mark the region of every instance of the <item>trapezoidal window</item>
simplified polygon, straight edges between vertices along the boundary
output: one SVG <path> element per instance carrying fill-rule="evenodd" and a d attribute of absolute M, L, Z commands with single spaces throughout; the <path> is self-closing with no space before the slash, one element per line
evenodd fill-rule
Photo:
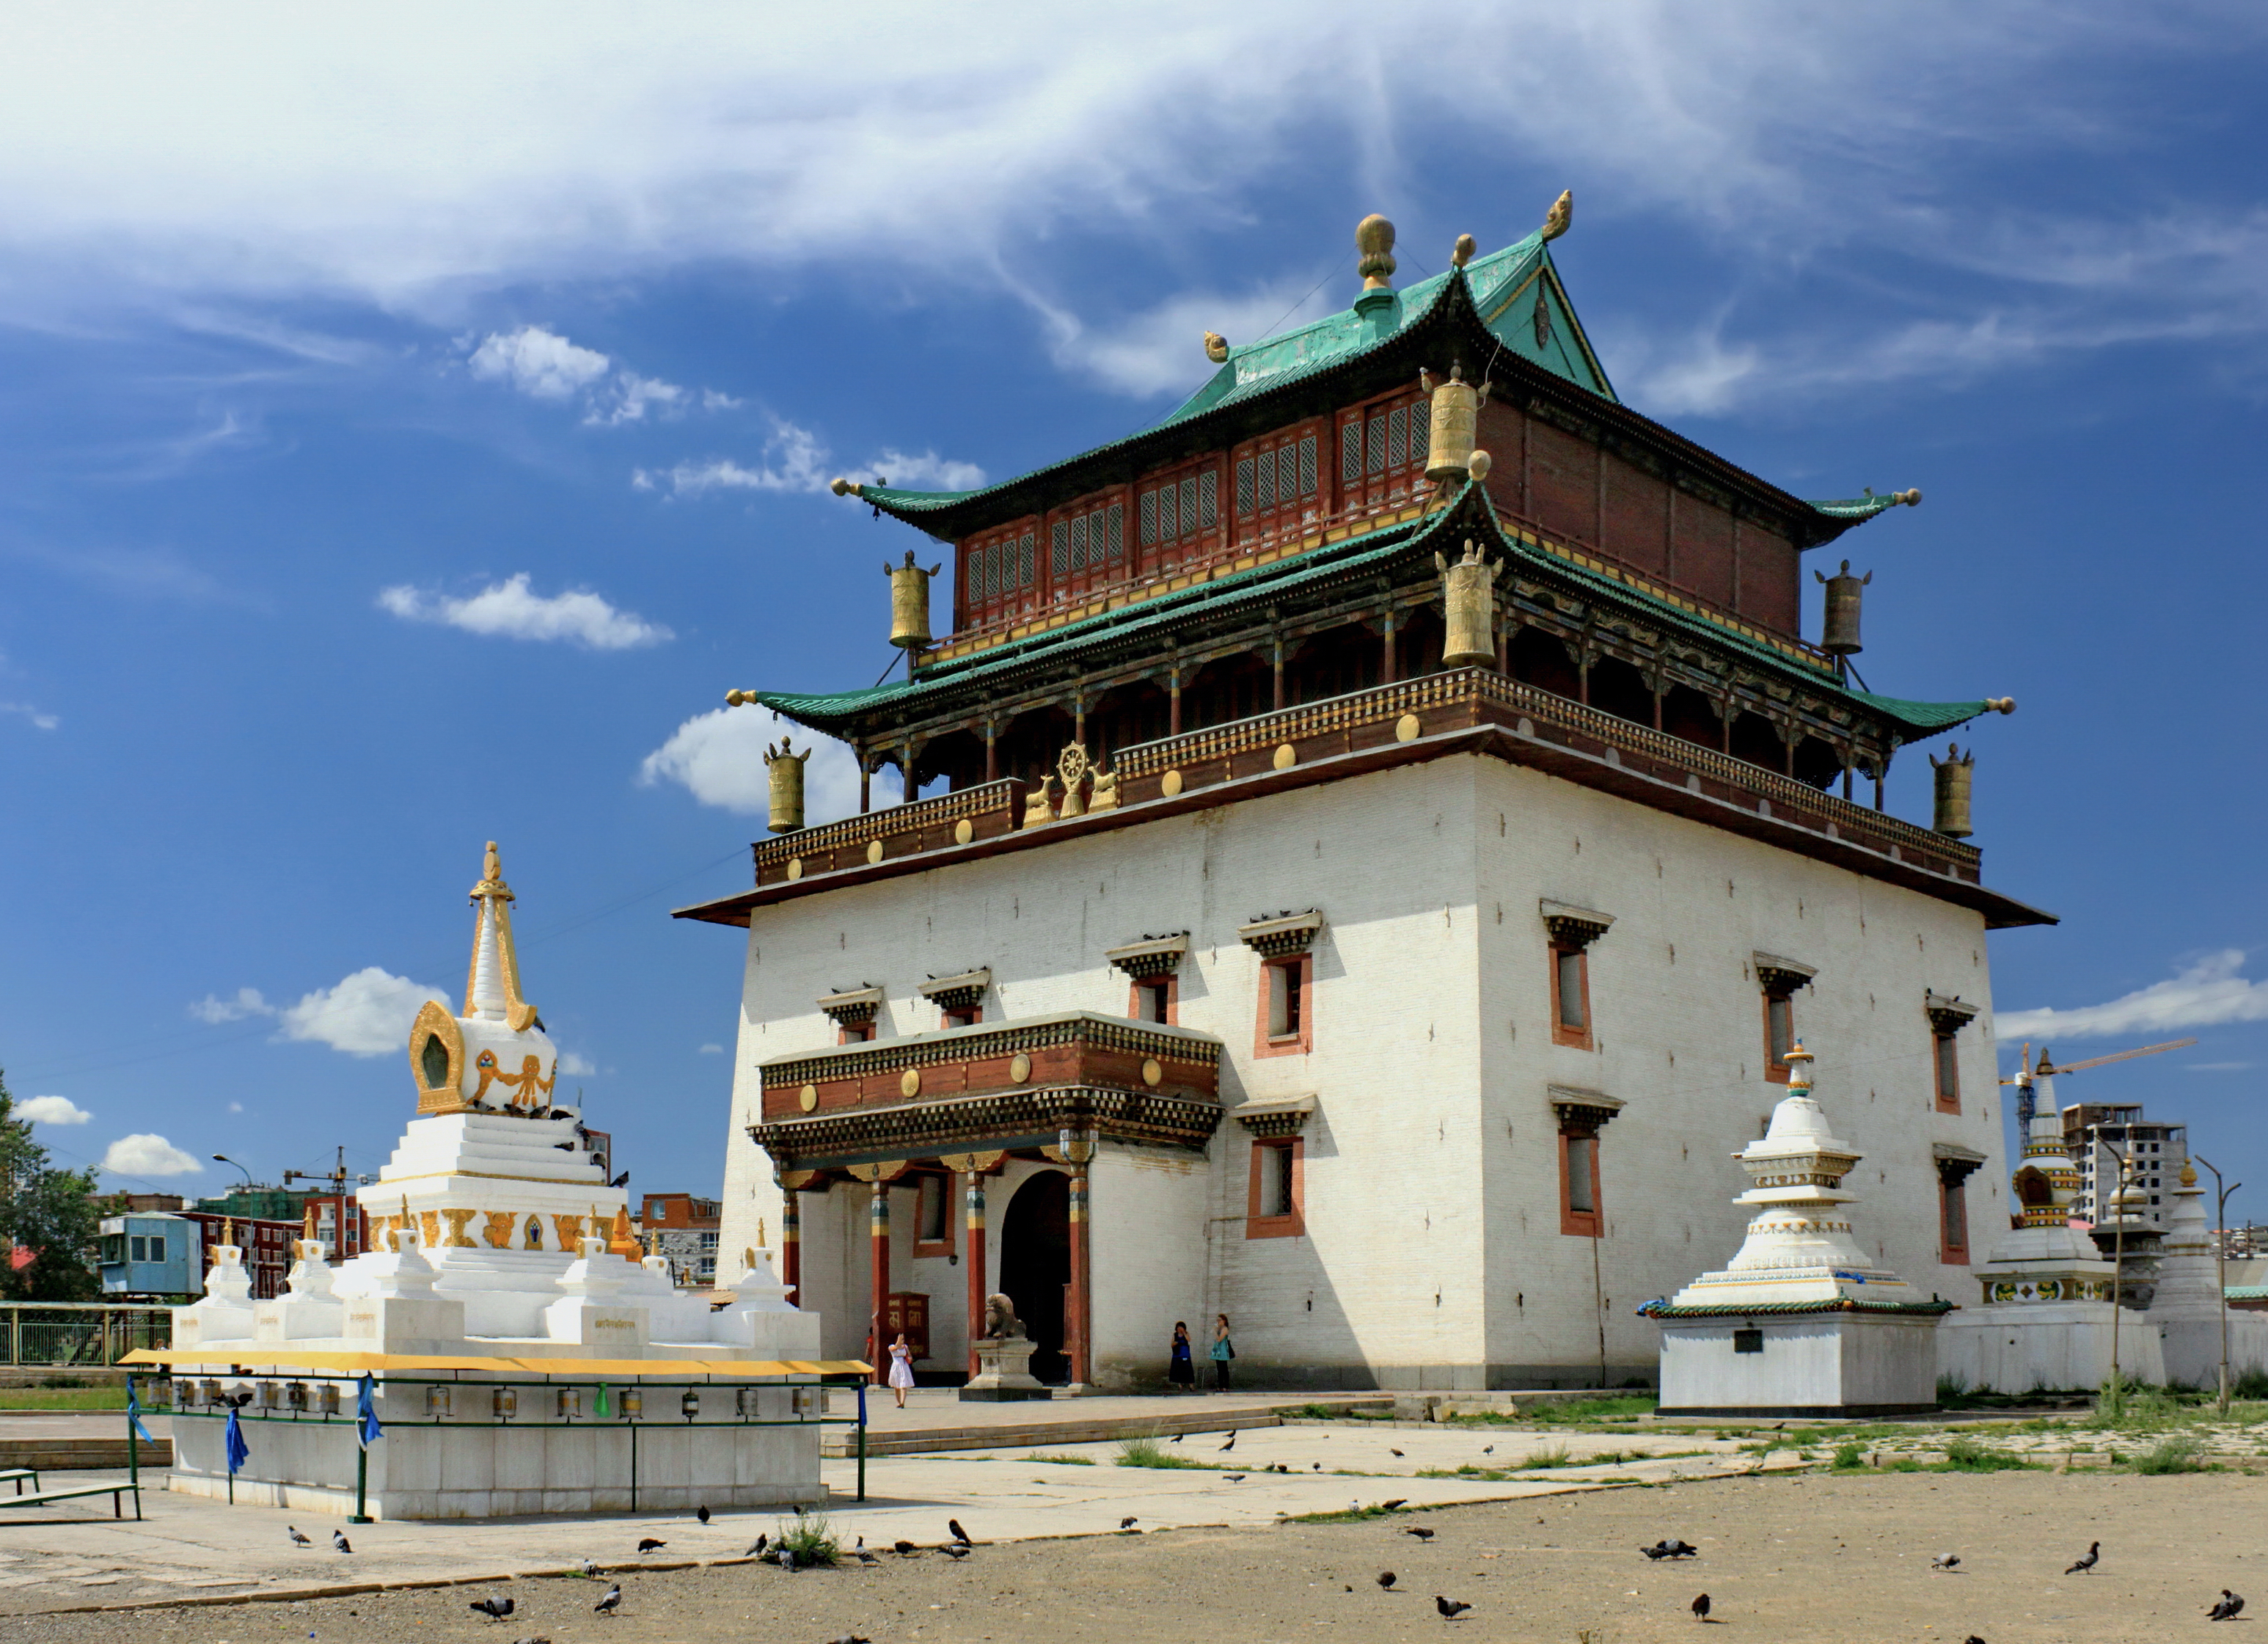
<path fill-rule="evenodd" d="M 1170 1025 L 1174 1020 L 1177 999 L 1177 977 L 1168 976 L 1135 980 L 1130 985 L 1130 1014 L 1136 1021 Z"/>
<path fill-rule="evenodd" d="M 1571 1124 L 1563 1127 L 1559 1138 L 1563 1235 L 1597 1238 L 1602 1228 L 1598 1156 L 1598 1137 L 1595 1130 Z"/>
<path fill-rule="evenodd" d="M 1304 1144 L 1297 1136 L 1258 1139 L 1252 1145 L 1248 1208 L 1248 1238 L 1296 1236 L 1304 1232 L 1302 1203 Z"/>
<path fill-rule="evenodd" d="M 1266 959 L 1261 966 L 1256 1055 L 1267 1056 L 1303 1053 L 1312 1049 L 1312 955 L 1300 954 Z"/>
<path fill-rule="evenodd" d="M 1767 955 L 1758 955 L 1754 964 L 1762 998 L 1766 1079 L 1773 1082 L 1786 1084 L 1791 1075 L 1786 1056 L 1798 1042 L 1798 1031 L 1793 1019 L 1793 993 L 1809 984 L 1812 973 L 1808 967 L 1799 967 L 1792 961 L 1773 961 Z"/>
<path fill-rule="evenodd" d="M 1587 953 L 1586 947 L 1566 940 L 1554 940 L 1550 946 L 1552 1038 L 1555 1043 L 1588 1050 L 1594 1045 L 1587 980 Z"/>
<path fill-rule="evenodd" d="M 954 1251 L 954 1235 L 952 1177 L 934 1172 L 923 1172 L 915 1177 L 914 1256 L 918 1258 L 950 1256 Z"/>
<path fill-rule="evenodd" d="M 1953 1114 L 1960 1113 L 1960 1091 L 1956 1033 L 1945 1029 L 1934 1029 L 1933 1035 L 1933 1067 L 1934 1078 L 1935 1105 L 1938 1111 Z"/>

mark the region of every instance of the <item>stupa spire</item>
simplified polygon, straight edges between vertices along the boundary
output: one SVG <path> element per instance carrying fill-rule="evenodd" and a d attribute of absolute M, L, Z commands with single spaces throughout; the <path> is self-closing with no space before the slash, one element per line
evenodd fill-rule
<path fill-rule="evenodd" d="M 490 841 L 486 845 L 482 877 L 471 890 L 470 898 L 476 910 L 476 923 L 466 995 L 466 1017 L 504 1021 L 515 1032 L 523 1031 L 538 1021 L 535 1007 L 521 997 L 509 910 L 515 897 L 503 880 L 497 842 Z"/>

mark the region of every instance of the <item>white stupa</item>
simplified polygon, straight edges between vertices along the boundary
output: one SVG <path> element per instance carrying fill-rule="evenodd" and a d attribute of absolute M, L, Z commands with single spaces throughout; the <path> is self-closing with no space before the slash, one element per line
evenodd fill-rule
<path fill-rule="evenodd" d="M 2173 1382 L 2205 1389 L 2217 1389 L 2225 1349 L 2231 1383 L 2250 1372 L 2268 1369 L 2268 1315 L 2224 1308 L 2220 1270 L 2202 1202 L 2203 1193 L 2195 1168 L 2185 1159 L 2168 1220 L 2155 1292 L 2146 1317 L 2158 1330 L 2166 1377 Z"/>
<path fill-rule="evenodd" d="M 1867 1256 L 1855 1241 L 1845 1207 L 1857 1198 L 1840 1185 L 1861 1156 L 1832 1134 L 1811 1087 L 1812 1055 L 1799 1043 L 1788 1051 L 1789 1091 L 1774 1110 L 1765 1136 L 1735 1154 L 1753 1183 L 1735 1201 L 1753 1210 L 1742 1247 L 1723 1270 L 1702 1275 L 1667 1301 L 1643 1309 L 1662 1324 L 1660 1411 L 1671 1414 L 1749 1413 L 1876 1415 L 1933 1408 L 1936 1363 L 1931 1333 L 1950 1303 L 1918 1296 L 1908 1283 Z"/>
<path fill-rule="evenodd" d="M 350 1511 L 355 1493 L 352 1378 L 371 1373 L 388 1437 L 371 1451 L 364 1490 L 375 1516 L 467 1516 L 684 1505 L 810 1505 L 826 1497 L 818 1475 L 819 1375 L 865 1368 L 818 1362 L 819 1317 L 791 1306 L 763 1250 L 744 1252 L 747 1274 L 723 1309 L 671 1284 L 666 1257 L 645 1257 L 630 1233 L 627 1197 L 592 1157 L 576 1109 L 554 1102 L 556 1051 L 520 988 L 505 886 L 493 842 L 471 897 L 477 913 L 464 1014 L 429 1001 L 416 1017 L 409 1048 L 418 1105 L 388 1163 L 360 1197 L 372 1214 L 372 1249 L 334 1269 L 315 1240 L 302 1241 L 286 1295 L 253 1301 L 238 1250 L 220 1248 L 202 1301 L 176 1310 L 173 1350 L 143 1356 L 173 1366 L 177 1394 L 175 1489 L 220 1495 L 227 1485 L 220 1421 L 234 1392 L 250 1393 L 250 1457 L 233 1490 L 269 1504 Z"/>

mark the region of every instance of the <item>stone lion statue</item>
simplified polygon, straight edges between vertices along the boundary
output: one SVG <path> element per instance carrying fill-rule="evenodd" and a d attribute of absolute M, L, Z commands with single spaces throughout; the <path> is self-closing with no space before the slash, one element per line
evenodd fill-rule
<path fill-rule="evenodd" d="M 1027 1332 L 1016 1315 L 1012 1299 L 1005 1294 L 995 1294 L 987 1299 L 984 1339 L 1024 1339 Z"/>

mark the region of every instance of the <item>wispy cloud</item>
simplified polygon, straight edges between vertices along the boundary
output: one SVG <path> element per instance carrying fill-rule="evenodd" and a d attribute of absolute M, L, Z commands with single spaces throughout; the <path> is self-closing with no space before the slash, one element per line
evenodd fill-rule
<path fill-rule="evenodd" d="M 2249 1061 L 2220 1061 L 2219 1062 L 2194 1063 L 2183 1065 L 2185 1071 L 2205 1073 L 2220 1073 L 2250 1071 L 2258 1065 Z"/>
<path fill-rule="evenodd" d="M 716 490 L 812 494 L 825 490 L 836 476 L 915 489 L 957 490 L 976 489 L 984 483 L 984 471 L 976 464 L 939 456 L 932 450 L 909 453 L 892 447 L 857 466 L 836 466 L 828 446 L 811 431 L 777 417 L 760 457 L 748 463 L 727 457 L 684 461 L 665 469 L 637 469 L 631 482 L 637 490 L 666 490 L 674 497 L 696 497 Z"/>
<path fill-rule="evenodd" d="M 1065 309 L 1046 310 L 1057 363 L 1088 372 L 1110 387 L 1135 395 L 1191 392 L 1219 368 L 1203 351 L 1205 333 L 1217 332 L 1233 344 L 1246 344 L 1337 309 L 1346 294 L 1297 276 L 1233 297 L 1204 292 L 1182 293 L 1145 312 L 1111 323 L 1089 323 Z M 1352 249 L 1329 265 L 1335 270 L 1353 264 Z"/>
<path fill-rule="evenodd" d="M 31 704 L 11 702 L 0 702 L 0 715 L 12 715 L 21 717 L 35 728 L 43 731 L 53 731 L 59 727 L 60 720 L 56 715 L 39 709 Z"/>
<path fill-rule="evenodd" d="M 767 748 L 786 738 L 811 755 L 805 774 L 806 816 L 814 824 L 850 814 L 857 804 L 858 772 L 855 756 L 845 744 L 828 739 L 816 739 L 767 710 L 746 706 L 715 710 L 689 719 L 642 762 L 637 780 L 645 787 L 666 783 L 682 786 L 701 802 L 747 816 L 769 812 L 769 774 L 762 759 Z M 874 783 L 873 799 L 878 807 L 894 802 L 890 783 Z"/>
<path fill-rule="evenodd" d="M 529 574 L 522 572 L 462 598 L 421 591 L 406 584 L 385 588 L 378 597 L 379 607 L 404 620 L 442 624 L 481 635 L 534 641 L 564 641 L 596 650 L 621 650 L 660 645 L 674 638 L 671 629 L 618 608 L 597 593 L 582 589 L 544 597 L 532 591 Z"/>
<path fill-rule="evenodd" d="M 611 363 L 608 355 L 576 345 L 564 336 L 530 324 L 509 334 L 490 334 L 473 350 L 467 363 L 474 377 L 504 383 L 534 399 L 565 402 L 608 374 Z"/>
<path fill-rule="evenodd" d="M 244 986 L 228 999 L 211 995 L 188 1006 L 189 1015 L 208 1024 L 218 1025 L 257 1016 L 274 1015 L 276 1012 L 258 990 Z"/>
<path fill-rule="evenodd" d="M 2230 948 L 2209 955 L 2169 978 L 2098 1005 L 1995 1013 L 1994 1028 L 1997 1038 L 2063 1039 L 2149 1033 L 2268 1019 L 2268 984 L 2248 981 L 2240 973 L 2246 957 L 2242 949 Z"/>
<path fill-rule="evenodd" d="M 77 1125 L 87 1124 L 92 1117 L 92 1113 L 79 1108 L 69 1099 L 60 1095 L 44 1095 L 20 1101 L 14 1104 L 14 1117 L 33 1123 L 57 1125 Z"/>
<path fill-rule="evenodd" d="M 333 987 L 309 992 L 292 1006 L 271 1005 L 259 990 L 247 987 L 226 998 L 210 995 L 188 1007 L 190 1016 L 215 1025 L 259 1017 L 277 1021 L 276 1040 L 320 1043 L 357 1057 L 371 1057 L 401 1050 L 417 1011 L 429 998 L 448 1006 L 447 994 L 372 966 L 349 975 Z"/>
<path fill-rule="evenodd" d="M 724 1048 L 720 1043 L 706 1043 L 698 1047 L 698 1053 L 704 1055 L 720 1055 L 724 1053 Z"/>

